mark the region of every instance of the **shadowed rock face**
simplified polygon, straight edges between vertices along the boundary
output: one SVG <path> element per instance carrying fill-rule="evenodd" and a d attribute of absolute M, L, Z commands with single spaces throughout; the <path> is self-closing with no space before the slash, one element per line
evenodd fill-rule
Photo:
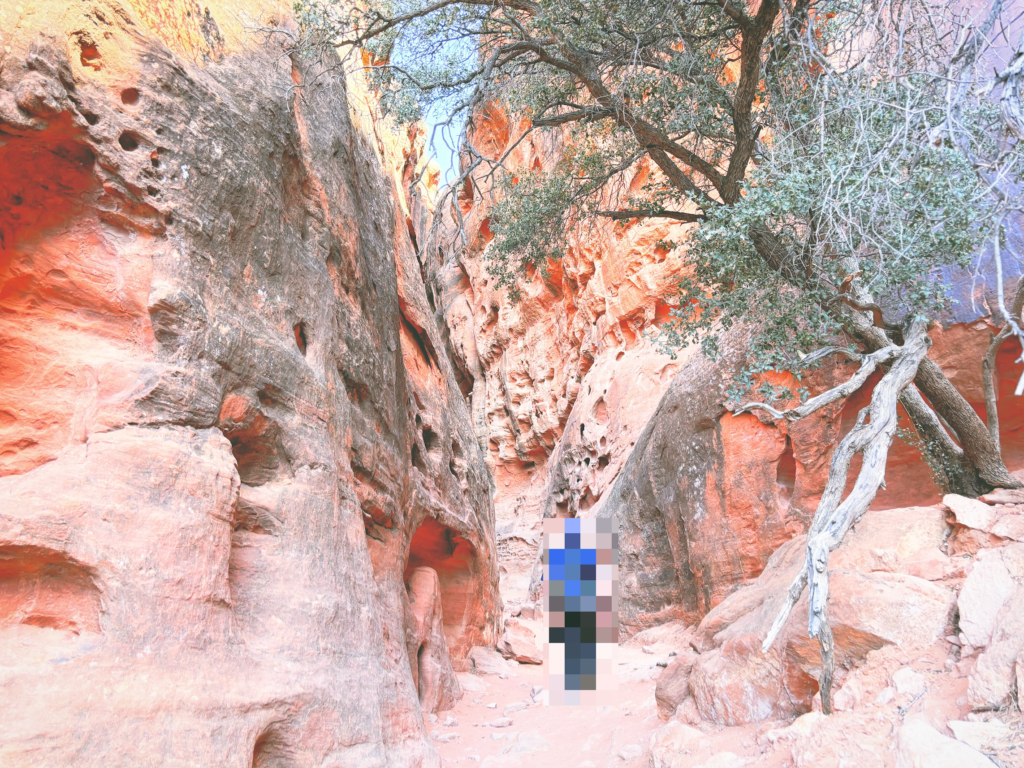
<path fill-rule="evenodd" d="M 437 765 L 437 755 L 425 736 L 405 631 L 417 621 L 405 589 L 417 530 L 438 526 L 458 542 L 456 575 L 437 567 L 446 646 L 457 665 L 474 645 L 494 644 L 499 610 L 490 483 L 464 400 L 433 319 L 402 210 L 406 153 L 357 103 L 366 96 L 331 72 L 315 79 L 306 62 L 286 56 L 278 36 L 248 32 L 245 25 L 288 26 L 287 11 L 270 3 L 160 2 L 41 3 L 0 9 L 0 661 L 0 761 L 5 765 Z M 447 619 L 448 605 L 460 605 L 457 621 Z"/>

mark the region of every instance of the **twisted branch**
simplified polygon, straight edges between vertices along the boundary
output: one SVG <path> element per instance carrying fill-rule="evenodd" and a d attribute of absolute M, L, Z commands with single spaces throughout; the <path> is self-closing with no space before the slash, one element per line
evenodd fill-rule
<path fill-rule="evenodd" d="M 770 649 L 806 586 L 809 593 L 809 636 L 818 638 L 822 656 L 822 668 L 819 682 L 824 713 L 831 713 L 831 689 L 834 666 L 834 644 L 827 611 L 829 585 L 828 570 L 829 555 L 843 540 L 847 532 L 866 512 L 883 482 L 887 454 L 897 428 L 897 406 L 902 395 L 911 384 L 930 344 L 925 323 L 914 320 L 905 336 L 905 342 L 901 347 L 891 346 L 866 356 L 861 368 L 849 382 L 819 396 L 800 409 L 777 413 L 776 418 L 802 418 L 857 389 L 868 376 L 863 374 L 866 368 L 891 361 L 890 367 L 874 389 L 869 406 L 861 410 L 855 426 L 833 453 L 827 484 L 808 534 L 805 564 L 788 591 L 785 602 L 762 645 L 763 653 Z M 842 499 L 851 462 L 856 453 L 863 453 L 863 462 L 854 487 L 846 499 Z M 850 386 L 855 379 L 861 383 L 855 387 Z"/>

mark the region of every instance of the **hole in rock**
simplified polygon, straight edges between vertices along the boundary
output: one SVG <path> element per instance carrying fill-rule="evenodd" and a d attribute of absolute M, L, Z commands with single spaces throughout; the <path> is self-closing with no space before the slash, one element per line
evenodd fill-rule
<path fill-rule="evenodd" d="M 119 145 L 126 151 L 133 151 L 137 149 L 139 145 L 138 138 L 130 132 L 127 131 L 120 134 L 118 141 Z"/>
<path fill-rule="evenodd" d="M 475 195 L 475 191 L 473 183 L 471 179 L 467 178 L 460 190 L 458 196 L 458 203 L 464 215 L 472 209 Z"/>
<path fill-rule="evenodd" d="M 101 69 L 101 56 L 96 45 L 88 42 L 84 41 L 80 43 L 80 60 L 83 66 L 89 67 L 97 71 Z"/>
<path fill-rule="evenodd" d="M 19 624 L 72 631 L 77 634 L 83 631 L 99 632 L 100 596 L 89 569 L 61 553 L 40 547 L 18 546 L 0 547 L 0 626 Z"/>
<path fill-rule="evenodd" d="M 491 218 L 484 218 L 480 225 L 480 229 L 479 230 L 480 234 L 483 238 L 485 245 L 493 239 L 494 235 L 491 226 Z"/>
<path fill-rule="evenodd" d="M 427 468 L 418 445 L 414 443 L 411 449 L 411 459 L 413 466 L 420 470 L 421 472 L 425 473 L 427 472 Z"/>
<path fill-rule="evenodd" d="M 419 647 L 416 654 L 416 661 L 412 671 L 415 685 L 421 702 L 425 699 L 427 684 L 426 675 L 423 674 L 424 670 L 424 659 L 427 649 L 427 644 L 423 643 Z"/>
<path fill-rule="evenodd" d="M 440 441 L 436 433 L 429 428 L 424 428 L 422 431 L 422 435 L 425 449 L 429 454 L 440 449 Z"/>
<path fill-rule="evenodd" d="M 598 468 L 602 469 L 608 466 L 610 462 L 610 456 L 606 454 L 598 457 Z"/>
<path fill-rule="evenodd" d="M 250 486 L 259 486 L 275 479 L 288 469 L 288 463 L 281 439 L 280 425 L 264 414 L 248 396 L 234 394 L 227 397 L 221 407 L 219 426 L 231 443 L 241 482 Z M 273 401 L 267 387 L 260 392 L 260 403 L 265 406 Z"/>
<path fill-rule="evenodd" d="M 93 126 L 99 123 L 100 117 L 92 113 L 86 112 L 81 112 L 82 116 L 84 117 L 88 124 Z"/>
<path fill-rule="evenodd" d="M 463 639 L 479 602 L 478 596 L 476 552 L 473 546 L 456 531 L 440 523 L 433 518 L 426 518 L 413 535 L 403 579 L 408 586 L 413 571 L 424 566 L 432 569 L 437 573 L 441 598 L 442 621 L 449 652 L 453 655 L 465 654 L 469 649 L 464 647 Z"/>
<path fill-rule="evenodd" d="M 355 405 L 359 406 L 369 398 L 369 387 L 362 383 L 357 381 L 342 370 L 341 374 L 348 398 Z"/>
<path fill-rule="evenodd" d="M 307 351 L 307 337 L 305 328 L 303 323 L 300 322 L 293 327 L 293 331 L 296 344 L 303 356 L 305 356 Z"/>
<path fill-rule="evenodd" d="M 134 88 L 126 88 L 121 93 L 121 99 L 123 104 L 131 106 L 137 104 L 141 95 L 138 90 Z"/>
<path fill-rule="evenodd" d="M 159 168 L 161 163 L 160 162 L 158 154 L 155 150 L 150 156 L 150 161 L 153 168 Z"/>
<path fill-rule="evenodd" d="M 796 477 L 796 464 L 791 441 L 787 435 L 785 449 L 777 465 L 777 474 L 776 481 L 779 488 L 780 499 L 788 504 L 792 497 L 795 485 Z"/>
<path fill-rule="evenodd" d="M 449 468 L 450 472 L 454 477 L 458 477 L 456 470 L 456 465 L 454 459 L 449 461 Z"/>
<path fill-rule="evenodd" d="M 252 759 L 252 768 L 290 768 L 293 764 L 291 759 L 292 753 L 273 727 L 260 735 L 254 744 Z"/>

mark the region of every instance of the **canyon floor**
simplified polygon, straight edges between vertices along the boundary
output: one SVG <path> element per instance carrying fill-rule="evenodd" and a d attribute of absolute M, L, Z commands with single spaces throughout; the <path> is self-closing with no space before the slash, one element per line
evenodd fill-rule
<path fill-rule="evenodd" d="M 676 768 L 714 768 L 820 766 L 843 768 L 902 765 L 892 745 L 894 731 L 904 723 L 919 718 L 976 721 L 983 727 L 997 721 L 1006 725 L 1001 742 L 985 745 L 984 753 L 999 767 L 1016 768 L 1024 765 L 1024 721 L 1019 713 L 1002 712 L 972 719 L 963 705 L 971 662 L 957 662 L 939 646 L 906 652 L 899 669 L 908 669 L 927 680 L 927 690 L 899 694 L 868 712 L 840 713 L 828 719 L 815 710 L 793 721 L 722 727 L 703 721 L 680 728 L 659 718 L 655 696 L 656 680 L 673 651 L 672 640 L 645 646 L 633 641 L 618 647 L 619 685 L 614 706 L 545 707 L 539 695 L 535 703 L 530 695 L 535 686 L 547 686 L 547 675 L 543 666 L 523 664 L 510 668 L 507 678 L 460 674 L 465 694 L 451 711 L 437 714 L 436 722 L 427 722 L 445 766 L 536 766 L 540 768 L 645 768 L 652 765 Z M 503 720 L 507 706 L 510 725 L 495 728 L 490 724 Z M 956 761 L 933 766 L 958 766 Z"/>
<path fill-rule="evenodd" d="M 1014 704 L 978 711 L 976 694 L 994 656 L 964 642 L 973 631 L 978 607 L 991 598 L 998 602 L 998 585 L 986 580 L 994 562 L 1009 562 L 1021 545 L 959 552 L 973 529 L 953 526 L 957 534 L 944 547 L 953 555 L 921 554 L 923 524 L 911 520 L 931 518 L 936 531 L 947 509 L 939 506 L 872 512 L 839 555 L 838 564 L 857 562 L 866 552 L 879 563 L 868 573 L 892 580 L 897 572 L 911 570 L 940 589 L 959 594 L 957 621 L 962 634 L 889 643 L 868 652 L 843 673 L 833 699 L 836 710 L 832 716 L 822 715 L 820 696 L 813 696 L 811 711 L 794 717 L 774 716 L 759 722 L 729 726 L 703 719 L 685 692 L 674 712 L 660 711 L 656 692 L 660 677 L 671 678 L 675 659 L 693 658 L 709 631 L 720 631 L 714 614 L 697 628 L 677 619 L 641 632 L 620 644 L 617 649 L 618 687 L 611 704 L 603 706 L 546 706 L 544 689 L 548 684 L 545 666 L 490 657 L 489 663 L 474 663 L 472 672 L 458 674 L 464 694 L 450 710 L 427 716 L 426 725 L 445 766 L 624 768 L 811 768 L 1022 768 L 1024 764 L 1024 718 Z M 501 583 L 506 612 L 519 613 L 519 605 L 528 604 L 525 576 L 506 573 Z M 724 614 L 756 597 L 757 583 L 744 586 L 726 601 Z M 877 600 L 876 591 L 866 590 L 837 600 L 865 606 Z M 757 673 L 745 673 L 742 698 L 757 698 Z M 518 617 L 517 624 L 544 638 L 544 620 Z M 1009 614 L 992 614 L 1005 633 L 1015 635 Z M 761 579 L 768 586 L 777 581 L 781 556 Z M 946 497 L 958 510 L 957 521 L 969 517 L 955 497 Z M 902 611 L 914 612 L 906 594 L 902 596 Z M 757 650 L 746 652 L 756 662 Z"/>

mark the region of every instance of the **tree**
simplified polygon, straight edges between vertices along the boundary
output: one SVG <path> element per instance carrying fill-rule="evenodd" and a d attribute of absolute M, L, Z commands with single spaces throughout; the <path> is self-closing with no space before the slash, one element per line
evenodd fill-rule
<path fill-rule="evenodd" d="M 370 75 L 389 109 L 405 119 L 445 104 L 450 127 L 462 119 L 471 132 L 475 113 L 490 100 L 530 120 L 530 131 L 559 130 L 564 137 L 564 157 L 553 173 L 502 174 L 506 154 L 492 161 L 464 142 L 461 176 L 441 204 L 484 175 L 508 191 L 493 206 L 490 271 L 513 294 L 521 271 L 559 257 L 566 232 L 583 220 L 661 217 L 695 225 L 684 243 L 694 273 L 681 284 L 673 341 L 699 342 L 713 356 L 720 333 L 737 322 L 752 326 L 751 363 L 730 390 L 741 410 L 757 410 L 774 419 L 799 419 L 858 390 L 877 369 L 883 372 L 868 406 L 833 455 L 827 486 L 809 532 L 806 564 L 766 644 L 767 648 L 806 586 L 810 594 L 810 633 L 822 644 L 822 704 L 829 711 L 833 645 L 827 616 L 828 556 L 870 504 L 883 481 L 887 453 L 897 428 L 897 404 L 903 404 L 948 489 L 973 496 L 997 486 L 1017 487 L 1001 458 L 993 398 L 987 426 L 928 356 L 929 329 L 947 298 L 934 270 L 950 263 L 968 264 L 980 241 L 991 236 L 998 247 L 1005 217 L 1021 207 L 1014 185 L 1024 129 L 1020 99 L 1024 60 L 1021 50 L 997 78 L 1002 103 L 990 99 L 976 79 L 1004 10 L 997 0 L 982 19 L 972 19 L 944 0 L 620 0 L 375 0 L 363 8 L 342 7 L 329 0 L 308 0 L 299 6 L 309 44 L 368 52 Z M 761 401 L 741 404 L 768 370 L 789 370 L 799 377 L 833 353 L 861 364 L 848 382 L 790 408 L 775 407 L 788 395 L 760 386 Z M 1009 310 L 1000 298 L 1001 340 L 1020 333 L 1021 287 Z M 624 190 L 623 174 L 643 161 L 657 170 L 632 196 Z M 843 499 L 851 458 L 861 452 L 864 461 L 851 493 Z M 995 352 L 984 362 L 989 383 Z"/>

